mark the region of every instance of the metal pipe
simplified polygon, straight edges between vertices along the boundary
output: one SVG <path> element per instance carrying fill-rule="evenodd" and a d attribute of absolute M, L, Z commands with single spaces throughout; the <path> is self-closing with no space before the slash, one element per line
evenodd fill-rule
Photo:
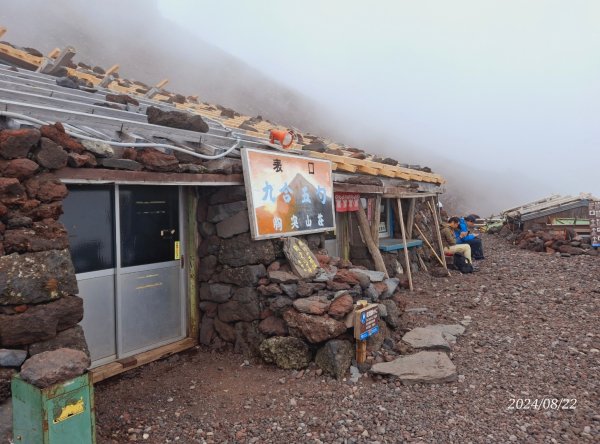
<path fill-rule="evenodd" d="M 239 147 L 242 141 L 240 138 L 236 138 L 236 143 L 231 147 L 222 153 L 213 156 L 201 154 L 191 150 L 168 144 L 154 143 L 150 142 L 146 143 L 138 143 L 116 142 L 85 136 L 71 131 L 65 130 L 66 134 L 84 140 L 105 143 L 112 146 L 140 148 L 151 147 L 157 147 L 170 149 L 188 154 L 192 156 L 207 160 L 212 160 L 222 158 Z M 31 122 L 40 125 L 48 125 L 49 123 L 26 115 L 5 111 L 0 111 L 0 116 L 3 116 Z M 221 149 L 223 148 L 215 147 L 206 143 L 204 144 L 214 149 Z"/>

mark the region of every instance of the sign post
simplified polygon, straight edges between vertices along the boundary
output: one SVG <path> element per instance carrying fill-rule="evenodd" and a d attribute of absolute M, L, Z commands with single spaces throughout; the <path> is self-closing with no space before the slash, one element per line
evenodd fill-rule
<path fill-rule="evenodd" d="M 600 247 L 600 201 L 590 201 L 589 206 L 589 217 L 590 227 L 591 245 L 594 247 Z"/>
<path fill-rule="evenodd" d="M 378 319 L 378 309 L 377 304 L 370 304 L 365 300 L 359 300 L 355 306 L 354 317 L 354 335 L 357 342 L 356 345 L 356 360 L 358 364 L 366 362 L 366 340 L 371 336 L 377 334 L 379 330 Z"/>

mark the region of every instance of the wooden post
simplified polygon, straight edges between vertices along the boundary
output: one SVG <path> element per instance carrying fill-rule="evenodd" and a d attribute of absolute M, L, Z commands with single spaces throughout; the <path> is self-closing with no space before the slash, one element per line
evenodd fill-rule
<path fill-rule="evenodd" d="M 385 272 L 385 277 L 389 278 L 381 253 L 378 246 L 374 242 L 371 236 L 371 232 L 365 212 L 360 203 L 356 212 L 359 225 L 362 235 L 372 257 L 375 263 L 375 267 L 377 271 Z"/>
<path fill-rule="evenodd" d="M 372 238 L 376 245 L 380 244 L 379 243 L 379 229 L 381 209 L 381 195 L 376 195 L 373 207 L 373 214 L 371 228 L 371 234 Z"/>
<path fill-rule="evenodd" d="M 434 217 L 434 222 L 436 226 L 436 230 L 435 230 L 438 240 L 442 257 L 445 257 L 443 242 L 442 240 L 438 215 L 437 206 L 436 202 L 434 197 L 432 196 L 430 200 L 431 204 L 429 205 Z M 450 276 L 445 259 L 443 265 L 447 272 Z"/>
<path fill-rule="evenodd" d="M 433 195 L 428 203 L 429 206 L 433 216 L 436 229 L 435 231 L 438 239 L 441 255 L 443 258 L 444 254 L 444 249 L 440 228 L 438 213 L 435 207 L 436 205 Z M 445 265 L 445 260 L 444 263 Z"/>
<path fill-rule="evenodd" d="M 398 197 L 397 202 L 399 214 L 399 218 L 401 229 L 402 235 L 402 239 L 404 246 L 403 251 L 404 249 L 405 262 L 408 276 L 409 284 L 410 291 L 413 291 L 412 273 L 407 244 L 406 231 L 403 215 L 402 204 L 400 197 L 399 199 Z"/>
<path fill-rule="evenodd" d="M 416 204 L 416 198 L 411 198 L 407 218 L 407 225 L 406 223 L 407 230 L 406 235 L 408 239 L 412 239 L 415 216 Z"/>
<path fill-rule="evenodd" d="M 358 339 L 356 341 L 356 361 L 358 365 L 366 361 L 367 347 L 367 341 Z M 366 300 L 358 300 L 355 306 L 355 312 L 360 309 L 366 307 L 368 304 Z M 354 329 L 358 328 L 357 323 L 357 313 L 354 313 Z"/>
<path fill-rule="evenodd" d="M 423 240 L 433 253 L 442 266 L 446 266 L 445 261 L 443 261 L 437 253 L 435 249 L 428 240 L 424 233 L 423 232 L 420 228 L 418 224 L 416 224 L 415 227 L 422 238 Z"/>
<path fill-rule="evenodd" d="M 416 252 L 419 263 L 423 269 L 424 269 L 427 273 L 428 269 L 426 265 L 419 252 L 420 249 L 416 249 L 418 250 Z"/>
<path fill-rule="evenodd" d="M 161 89 L 165 87 L 169 82 L 169 79 L 163 79 L 163 80 L 156 84 L 155 87 L 159 89 Z"/>

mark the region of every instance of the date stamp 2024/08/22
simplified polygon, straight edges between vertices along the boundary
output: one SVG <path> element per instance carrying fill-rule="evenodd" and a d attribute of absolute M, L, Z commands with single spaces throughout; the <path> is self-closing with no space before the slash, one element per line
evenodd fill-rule
<path fill-rule="evenodd" d="M 510 398 L 507 410 L 576 410 L 577 400 L 573 398 L 544 398 L 540 399 L 534 398 L 535 399 L 525 398 Z"/>

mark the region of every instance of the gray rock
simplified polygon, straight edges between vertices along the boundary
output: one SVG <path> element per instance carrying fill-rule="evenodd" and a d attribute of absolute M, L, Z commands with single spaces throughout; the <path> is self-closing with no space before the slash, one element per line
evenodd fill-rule
<path fill-rule="evenodd" d="M 260 357 L 260 345 L 265 340 L 265 336 L 258 330 L 258 322 L 237 322 L 235 326 L 236 337 L 234 345 L 234 352 L 249 357 Z"/>
<path fill-rule="evenodd" d="M 6 305 L 35 304 L 55 300 L 61 297 L 79 293 L 73 265 L 70 254 L 68 250 L 51 250 L 34 253 L 14 254 L 0 257 L 0 305 Z"/>
<path fill-rule="evenodd" d="M 217 257 L 213 255 L 210 255 L 203 258 L 200 258 L 198 270 L 198 277 L 199 281 L 208 281 L 212 276 L 215 272 L 218 265 L 218 261 Z"/>
<path fill-rule="evenodd" d="M 110 158 L 115 156 L 114 149 L 108 144 L 104 142 L 99 141 L 95 141 L 81 140 L 82 145 L 84 146 L 86 150 L 92 152 L 96 157 L 103 158 Z"/>
<path fill-rule="evenodd" d="M 287 323 L 289 328 L 297 329 L 310 343 L 318 343 L 335 338 L 346 332 L 346 325 L 332 318 L 301 313 L 292 308 L 287 310 L 282 316 Z"/>
<path fill-rule="evenodd" d="M 439 331 L 442 335 L 449 343 L 454 344 L 458 336 L 462 335 L 465 331 L 465 327 L 459 324 L 439 324 L 435 325 L 430 325 L 425 327 L 425 328 L 436 331 Z"/>
<path fill-rule="evenodd" d="M 372 284 L 364 291 L 364 293 L 366 298 L 369 300 L 374 302 L 379 300 L 379 293 Z"/>
<path fill-rule="evenodd" d="M 280 284 L 280 287 L 284 293 L 288 296 L 293 299 L 297 296 L 298 286 L 297 284 Z"/>
<path fill-rule="evenodd" d="M 232 289 L 231 285 L 222 284 L 218 283 L 202 283 L 200 287 L 199 296 L 201 301 L 210 301 L 218 303 L 223 303 L 227 301 L 231 298 Z"/>
<path fill-rule="evenodd" d="M 214 327 L 219 336 L 226 342 L 234 343 L 236 338 L 236 332 L 234 327 L 230 324 L 224 322 L 217 318 L 215 318 L 214 323 Z"/>
<path fill-rule="evenodd" d="M 319 282 L 324 283 L 334 279 L 335 275 L 336 275 L 338 270 L 337 267 L 333 266 L 329 266 L 329 271 L 322 268 L 319 269 L 316 275 L 312 280 L 315 282 Z"/>
<path fill-rule="evenodd" d="M 388 299 L 392 297 L 398 286 L 400 281 L 398 278 L 389 278 L 384 281 L 384 282 L 387 286 L 387 291 L 386 291 L 381 295 L 381 299 Z"/>
<path fill-rule="evenodd" d="M 381 318 L 393 329 L 400 327 L 401 323 L 400 318 L 401 314 L 396 303 L 390 299 L 385 300 L 380 304 L 386 307 L 386 315 Z"/>
<path fill-rule="evenodd" d="M 356 384 L 361 376 L 361 373 L 359 369 L 356 367 L 352 365 L 350 367 L 350 380 Z"/>
<path fill-rule="evenodd" d="M 178 171 L 183 173 L 200 174 L 205 173 L 207 170 L 204 166 L 191 163 L 188 163 L 184 164 L 179 164 L 178 167 Z"/>
<path fill-rule="evenodd" d="M 62 147 L 46 137 L 42 137 L 40 141 L 40 146 L 33 151 L 35 161 L 44 168 L 51 169 L 58 169 L 67 165 L 68 158 L 68 154 Z"/>
<path fill-rule="evenodd" d="M 217 223 L 227 219 L 242 211 L 247 210 L 247 201 L 239 201 L 225 204 L 221 204 L 209 206 L 207 216 L 207 221 L 213 223 Z"/>
<path fill-rule="evenodd" d="M 307 344 L 300 339 L 293 337 L 272 337 L 262 342 L 260 346 L 260 352 L 263 359 L 269 363 L 273 363 L 279 367 L 285 369 L 293 369 L 298 370 L 306 368 L 309 364 L 312 358 L 310 350 Z"/>
<path fill-rule="evenodd" d="M 284 313 L 288 308 L 292 306 L 293 302 L 289 297 L 282 296 L 278 296 L 272 300 L 269 306 L 270 310 L 274 313 L 280 315 Z"/>
<path fill-rule="evenodd" d="M 66 348 L 83 351 L 89 358 L 90 353 L 88 348 L 83 329 L 79 324 L 74 327 L 58 332 L 57 336 L 48 340 L 34 343 L 29 346 L 28 350 L 31 357 L 37 354 L 62 348 Z"/>
<path fill-rule="evenodd" d="M 327 312 L 331 303 L 326 297 L 316 296 L 311 296 L 307 298 L 299 298 L 294 300 L 293 305 L 299 312 L 304 313 L 317 315 L 321 315 Z"/>
<path fill-rule="evenodd" d="M 350 342 L 343 340 L 338 340 L 334 339 L 329 341 L 320 349 L 318 351 L 315 357 L 315 362 L 320 369 L 338 379 L 340 379 L 346 374 L 350 367 L 354 354 L 354 348 Z"/>
<path fill-rule="evenodd" d="M 239 212 L 232 216 L 222 221 L 217 223 L 216 228 L 217 233 L 220 237 L 225 238 L 230 238 L 236 235 L 244 233 L 249 231 L 249 225 L 248 212 L 244 210 Z"/>
<path fill-rule="evenodd" d="M 216 229 L 215 224 L 208 222 L 201 222 L 199 223 L 198 224 L 198 230 L 201 236 L 205 239 L 216 234 Z"/>
<path fill-rule="evenodd" d="M 7 349 L 0 349 L 0 367 L 20 367 L 27 357 L 27 350 Z"/>
<path fill-rule="evenodd" d="M 428 308 L 424 307 L 419 307 L 417 308 L 410 308 L 406 309 L 406 312 L 409 313 L 414 313 L 418 314 L 427 312 L 428 310 Z"/>
<path fill-rule="evenodd" d="M 256 292 L 253 288 L 243 287 L 245 288 L 240 288 L 235 291 L 231 300 L 218 306 L 218 316 L 221 321 L 226 322 L 232 322 L 243 321 L 250 322 L 260 318 L 260 308 L 258 296 Z"/>
<path fill-rule="evenodd" d="M 411 355 L 404 356 L 390 362 L 378 363 L 372 366 L 370 371 L 375 374 L 390 375 L 398 377 L 404 384 L 423 383 L 429 383 L 433 384 L 449 382 L 453 382 L 457 380 L 457 375 L 456 368 L 445 352 L 433 351 L 424 351 Z"/>
<path fill-rule="evenodd" d="M 26 345 L 54 338 L 58 332 L 74 326 L 83 319 L 83 300 L 76 296 L 67 296 L 51 302 L 31 306 L 25 312 L 11 315 L 0 314 L 0 346 L 11 347 Z"/>
<path fill-rule="evenodd" d="M 351 272 L 356 273 L 360 273 L 364 274 L 368 276 L 371 282 L 381 282 L 383 281 L 385 277 L 385 273 L 383 272 L 370 270 L 366 270 L 354 268 L 355 269 L 350 269 Z"/>
<path fill-rule="evenodd" d="M 204 345 L 210 345 L 214 336 L 215 332 L 214 323 L 214 319 L 204 315 L 201 322 L 200 329 L 199 338 L 199 342 Z"/>
<path fill-rule="evenodd" d="M 106 168 L 127 170 L 134 171 L 139 171 L 142 169 L 142 165 L 138 162 L 130 159 L 104 158 L 97 159 L 98 165 Z"/>
<path fill-rule="evenodd" d="M 299 279 L 295 274 L 284 271 L 278 271 L 269 271 L 268 274 L 269 279 L 273 282 L 278 283 L 286 284 L 297 283 Z"/>
<path fill-rule="evenodd" d="M 450 346 L 440 331 L 432 329 L 419 327 L 410 331 L 403 336 L 401 339 L 415 349 L 431 349 L 450 350 Z"/>
<path fill-rule="evenodd" d="M 36 355 L 28 359 L 22 366 L 20 375 L 26 381 L 40 388 L 44 388 L 60 382 L 64 382 L 78 376 L 82 375 L 90 365 L 90 358 L 82 351 L 65 348 L 44 352 Z"/>
<path fill-rule="evenodd" d="M 218 274 L 216 280 L 220 281 L 220 282 L 233 284 L 241 286 L 252 286 L 257 284 L 260 278 L 266 276 L 266 269 L 264 265 L 261 264 L 257 265 L 252 265 L 241 267 L 229 268 L 225 268 L 222 272 Z"/>
<path fill-rule="evenodd" d="M 207 170 L 208 173 L 215 174 L 234 174 L 243 172 L 242 171 L 241 159 L 225 158 L 221 158 L 219 159 L 215 159 L 204 162 L 203 165 Z"/>
<path fill-rule="evenodd" d="M 211 194 L 209 200 L 209 205 L 225 204 L 240 201 L 246 201 L 246 191 L 244 185 L 241 186 L 232 186 L 222 187 L 217 191 Z"/>
<path fill-rule="evenodd" d="M 233 237 L 229 239 L 223 239 L 220 244 L 218 257 L 220 262 L 225 265 L 236 267 L 247 265 L 272 263 L 276 258 L 275 249 L 272 241 L 268 240 L 256 241 L 252 240 L 249 233 L 245 233 Z"/>
<path fill-rule="evenodd" d="M 378 304 L 377 309 L 378 307 L 378 314 L 380 319 L 383 319 L 387 317 L 388 315 L 387 309 L 386 305 L 382 304 Z"/>

